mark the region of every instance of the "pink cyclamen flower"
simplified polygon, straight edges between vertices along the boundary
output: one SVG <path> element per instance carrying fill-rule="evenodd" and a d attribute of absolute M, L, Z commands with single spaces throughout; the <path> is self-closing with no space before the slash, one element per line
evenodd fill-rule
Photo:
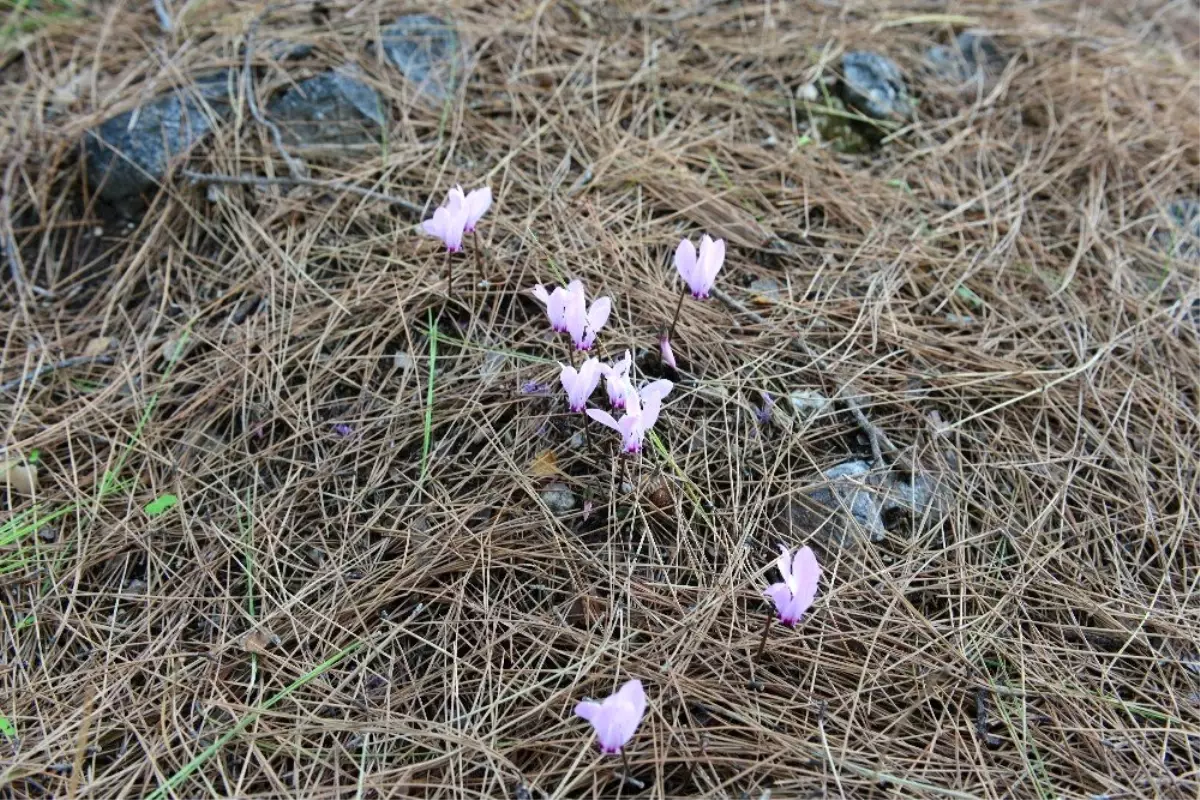
<path fill-rule="evenodd" d="M 800 621 L 811 606 L 816 594 L 821 573 L 821 569 L 811 548 L 806 546 L 798 550 L 793 558 L 787 548 L 781 545 L 781 555 L 778 561 L 778 568 L 783 578 L 782 582 L 771 585 L 764 593 L 774 603 L 781 622 L 786 625 L 793 626 Z"/>
<path fill-rule="evenodd" d="M 611 299 L 607 296 L 598 298 L 588 307 L 581 283 L 578 292 L 570 294 L 567 299 L 566 316 L 566 325 L 576 349 L 580 351 L 589 351 L 595 342 L 598 332 L 607 323 L 611 310 Z"/>
<path fill-rule="evenodd" d="M 580 413 L 584 411 L 588 401 L 598 385 L 601 374 L 601 367 L 598 358 L 589 358 L 582 363 L 578 370 L 570 365 L 563 365 L 561 373 L 561 383 L 568 396 L 570 410 L 575 413 Z"/>
<path fill-rule="evenodd" d="M 681 277 L 688 286 L 693 296 L 698 299 L 706 299 L 715 283 L 717 274 L 723 265 L 725 254 L 725 240 L 714 240 L 706 234 L 702 236 L 698 256 L 695 246 L 686 238 L 681 241 L 675 252 L 674 263 Z"/>
<path fill-rule="evenodd" d="M 628 385 L 625 394 L 625 412 L 619 421 L 606 412 L 598 409 L 587 409 L 587 414 L 593 419 L 621 434 L 624 452 L 632 454 L 640 452 L 644 442 L 645 435 L 654 425 L 659 415 L 662 401 L 674 386 L 669 380 L 657 380 L 637 390 Z"/>
<path fill-rule="evenodd" d="M 666 334 L 660 340 L 660 349 L 662 362 L 673 369 L 678 370 L 677 364 L 673 353 L 669 338 Z"/>
<path fill-rule="evenodd" d="M 466 233 L 474 233 L 477 224 L 490 207 L 492 203 L 492 193 L 490 187 L 484 187 L 480 189 L 473 190 L 465 195 L 463 202 L 466 213 L 464 229 Z M 462 194 L 461 187 L 456 187 L 458 194 Z"/>
<path fill-rule="evenodd" d="M 601 369 L 604 375 L 609 404 L 612 409 L 617 410 L 625 408 L 625 392 L 629 385 L 628 374 L 632 362 L 630 351 L 626 350 L 623 358 L 610 365 L 602 365 Z"/>
<path fill-rule="evenodd" d="M 577 704 L 574 713 L 592 724 L 596 732 L 598 744 L 602 753 L 617 754 L 628 744 L 643 718 L 646 707 L 646 699 L 643 687 L 639 680 L 634 679 L 627 682 L 614 694 L 600 702 L 585 700 Z"/>
<path fill-rule="evenodd" d="M 557 333 L 564 333 L 568 331 L 567 324 L 568 306 L 583 305 L 583 285 L 581 281 L 575 279 L 565 288 L 556 286 L 552 292 L 548 292 L 543 284 L 538 284 L 531 289 L 531 294 L 546 306 L 547 313 L 552 329 Z"/>
<path fill-rule="evenodd" d="M 449 192 L 446 204 L 436 209 L 432 218 L 421 222 L 424 233 L 441 239 L 451 253 L 462 251 L 462 241 L 468 215 L 465 199 L 461 190 L 456 187 Z"/>

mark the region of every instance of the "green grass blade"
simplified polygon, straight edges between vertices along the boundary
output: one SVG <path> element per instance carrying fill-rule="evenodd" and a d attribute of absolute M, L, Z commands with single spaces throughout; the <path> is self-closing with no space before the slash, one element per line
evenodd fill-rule
<path fill-rule="evenodd" d="M 278 692 L 256 708 L 251 710 L 228 731 L 212 743 L 186 764 L 153 792 L 146 796 L 144 800 L 163 800 L 181 783 L 194 773 L 210 759 L 225 745 L 246 729 L 265 712 L 326 671 L 352 653 L 361 646 L 361 642 L 355 642 L 331 656 Z"/>

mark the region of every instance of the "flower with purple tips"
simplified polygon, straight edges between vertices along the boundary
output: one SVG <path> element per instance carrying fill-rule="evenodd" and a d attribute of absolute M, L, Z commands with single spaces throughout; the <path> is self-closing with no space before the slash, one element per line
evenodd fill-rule
<path fill-rule="evenodd" d="M 780 545 L 781 554 L 778 560 L 778 565 L 783 581 L 771 585 L 764 593 L 774 604 L 781 622 L 786 625 L 793 626 L 800 621 L 811 606 L 816 594 L 821 574 L 821 569 L 811 548 L 806 546 L 798 550 L 793 558 L 788 548 Z"/>
<path fill-rule="evenodd" d="M 573 713 L 591 723 L 596 732 L 598 746 L 603 754 L 618 754 L 629 743 L 641 722 L 646 710 L 646 699 L 643 687 L 639 680 L 634 679 L 627 682 L 614 694 L 601 701 L 585 700 L 577 704 Z"/>
<path fill-rule="evenodd" d="M 615 410 L 625 409 L 625 393 L 629 383 L 628 375 L 632 362 L 630 351 L 626 350 L 623 357 L 610 365 L 602 365 L 601 369 L 603 373 L 610 407 Z"/>
<path fill-rule="evenodd" d="M 597 409 L 587 409 L 587 414 L 593 419 L 621 434 L 624 453 L 635 454 L 641 451 L 646 433 L 651 429 L 657 420 L 663 400 L 673 387 L 672 382 L 667 380 L 657 380 L 635 391 L 632 386 L 626 387 L 624 413 L 619 421 L 607 412 Z"/>
<path fill-rule="evenodd" d="M 477 225 L 480 220 L 490 207 L 492 203 L 492 193 L 490 187 L 484 187 L 467 193 L 463 199 L 463 205 L 465 212 L 464 230 L 468 233 L 474 233 Z M 462 194 L 462 187 L 456 187 L 458 194 Z"/>
<path fill-rule="evenodd" d="M 598 358 L 589 358 L 582 363 L 578 369 L 570 365 L 562 365 L 560 379 L 563 387 L 567 394 L 570 410 L 575 413 L 583 413 L 588 401 L 598 385 L 601 374 L 601 367 Z"/>
<path fill-rule="evenodd" d="M 708 234 L 702 236 L 698 255 L 694 245 L 686 238 L 680 242 L 675 252 L 674 263 L 680 275 L 696 299 L 706 299 L 715 283 L 716 277 L 723 264 L 725 256 L 725 241 L 719 239 L 714 241 Z"/>
<path fill-rule="evenodd" d="M 449 192 L 446 204 L 436 209 L 432 218 L 422 222 L 422 229 L 427 234 L 441 239 L 450 253 L 460 252 L 462 248 L 462 241 L 468 215 L 462 190 L 456 187 Z"/>

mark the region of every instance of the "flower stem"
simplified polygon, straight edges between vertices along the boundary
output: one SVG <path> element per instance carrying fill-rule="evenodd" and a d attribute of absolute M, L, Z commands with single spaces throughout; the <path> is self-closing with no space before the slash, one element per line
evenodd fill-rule
<path fill-rule="evenodd" d="M 484 279 L 484 275 L 482 265 L 477 231 L 472 230 L 474 257 L 478 280 L 482 283 Z"/>
<path fill-rule="evenodd" d="M 581 418 L 581 424 L 583 429 L 587 450 L 590 457 L 594 452 L 594 448 L 590 432 L 590 428 L 588 424 L 588 417 L 585 411 Z"/>
<path fill-rule="evenodd" d="M 763 654 L 768 640 L 768 636 L 774 616 L 773 610 L 768 610 L 763 631 L 763 635 L 755 657 L 755 661 L 761 660 Z"/>
<path fill-rule="evenodd" d="M 448 297 L 453 297 L 453 271 L 452 254 L 450 250 L 447 250 L 446 255 L 447 292 Z"/>
<path fill-rule="evenodd" d="M 631 769 L 626 750 L 622 747 L 621 754 L 625 774 L 622 783 L 623 785 L 626 780 L 632 779 Z"/>
<path fill-rule="evenodd" d="M 681 292 L 667 335 L 668 340 L 673 338 L 676 326 L 680 313 L 683 302 L 687 292 L 686 285 Z"/>

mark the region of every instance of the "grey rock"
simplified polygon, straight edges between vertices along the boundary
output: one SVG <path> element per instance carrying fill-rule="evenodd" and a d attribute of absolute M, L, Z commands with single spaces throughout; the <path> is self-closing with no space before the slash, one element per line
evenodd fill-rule
<path fill-rule="evenodd" d="M 1193 260 L 1200 260 L 1200 199 L 1182 199 L 1171 202 L 1166 208 L 1167 214 L 1166 224 L 1155 231 L 1153 239 L 1155 245 L 1158 249 L 1178 258 Z"/>
<path fill-rule="evenodd" d="M 551 511 L 557 515 L 564 515 L 575 509 L 577 502 L 577 498 L 574 492 L 566 485 L 562 483 L 556 482 L 548 485 L 541 493 L 541 497 Z"/>
<path fill-rule="evenodd" d="M 749 290 L 757 295 L 756 301 L 760 300 L 769 303 L 778 303 L 781 299 L 781 288 L 778 282 L 773 279 L 768 278 L 766 279 L 756 279 L 750 283 Z"/>
<path fill-rule="evenodd" d="M 941 520 L 947 509 L 947 500 L 944 484 L 930 473 L 921 473 L 910 475 L 907 480 L 899 475 L 890 473 L 881 481 L 886 494 L 883 500 L 882 510 L 886 514 L 896 511 L 902 511 L 918 519 Z"/>
<path fill-rule="evenodd" d="M 890 525 L 907 515 L 912 518 L 936 522 L 944 516 L 948 505 L 944 486 L 934 475 L 925 473 L 905 477 L 890 469 L 874 470 L 867 461 L 853 460 L 836 465 L 821 474 L 824 484 L 808 492 L 804 497 L 788 505 L 785 522 L 788 527 L 796 527 L 806 532 L 820 532 L 825 540 L 838 546 L 846 546 L 855 539 L 847 517 L 854 520 L 872 542 L 883 541 Z"/>
<path fill-rule="evenodd" d="M 275 40 L 268 45 L 267 51 L 271 58 L 278 61 L 303 59 L 312 54 L 314 48 L 311 43 L 303 42 L 294 42 L 283 40 Z"/>
<path fill-rule="evenodd" d="M 807 497 L 828 508 L 848 511 L 867 531 L 871 541 L 880 541 L 887 535 L 882 516 L 882 499 L 873 490 L 870 479 L 871 465 L 864 461 L 851 461 L 834 466 L 821 475 L 828 484 L 810 492 Z"/>
<path fill-rule="evenodd" d="M 793 411 L 802 419 L 818 414 L 828 409 L 831 403 L 830 399 L 815 390 L 795 390 L 789 393 L 788 398 Z"/>
<path fill-rule="evenodd" d="M 418 91 L 437 101 L 441 101 L 453 93 L 463 67 L 463 62 L 458 34 L 452 24 L 438 17 L 424 14 L 403 15 L 382 32 L 381 45 L 384 52 L 407 80 L 417 87 Z"/>
<path fill-rule="evenodd" d="M 895 62 L 884 56 L 868 51 L 852 51 L 843 55 L 841 88 L 845 101 L 869 116 L 879 119 L 909 118 L 912 114 L 913 106 L 903 74 Z"/>
<path fill-rule="evenodd" d="M 356 145 L 378 140 L 378 129 L 385 124 L 381 98 L 372 88 L 357 78 L 350 69 L 328 71 L 304 80 L 271 100 L 267 107 L 268 117 L 279 126 L 287 144 L 302 146 L 341 145 Z"/>
<path fill-rule="evenodd" d="M 85 133 L 85 158 L 89 181 L 104 199 L 116 204 L 122 204 L 155 187 L 167 173 L 173 158 L 184 153 L 211 131 L 214 125 L 227 116 L 231 108 L 230 94 L 236 89 L 236 73 L 222 71 L 198 80 L 192 85 L 158 97 L 134 109 L 111 118 Z"/>
<path fill-rule="evenodd" d="M 951 44 L 931 47 L 926 54 L 925 61 L 936 76 L 950 83 L 963 83 L 973 79 L 981 79 L 993 76 L 1001 71 L 1006 61 L 994 40 L 985 33 L 973 31 L 964 31 L 958 35 Z"/>

